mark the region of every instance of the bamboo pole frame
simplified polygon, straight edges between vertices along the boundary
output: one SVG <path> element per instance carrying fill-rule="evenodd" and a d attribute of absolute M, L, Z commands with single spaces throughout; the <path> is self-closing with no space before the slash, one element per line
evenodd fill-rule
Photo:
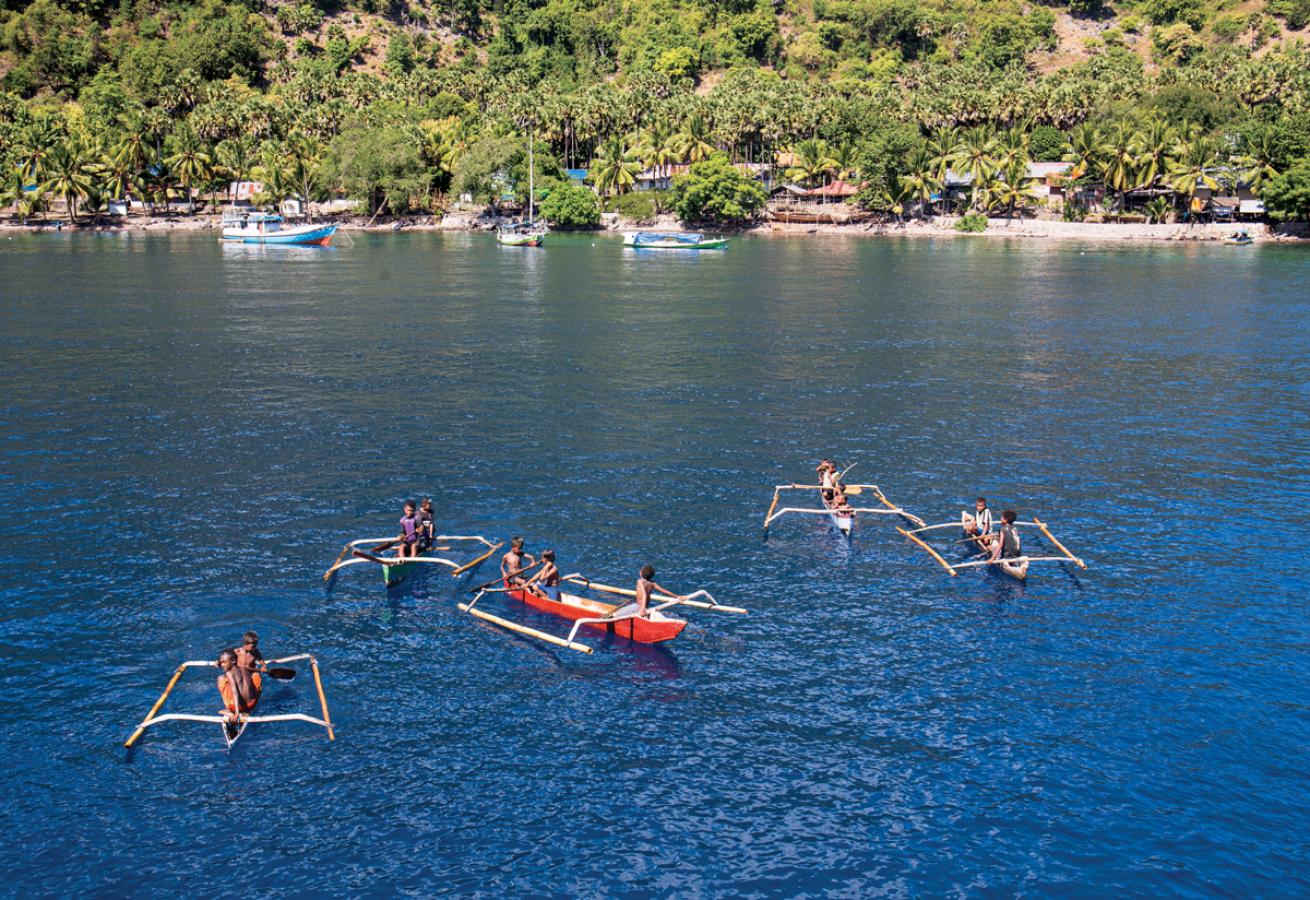
<path fill-rule="evenodd" d="M 458 608 L 478 618 L 513 632 L 538 639 L 551 644 L 589 654 L 593 652 L 592 648 L 582 643 L 566 640 L 542 631 L 518 624 L 498 616 L 474 608 L 473 603 L 467 604 L 458 604 Z"/>
<path fill-rule="evenodd" d="M 140 725 L 124 744 L 124 747 L 130 749 L 144 732 L 150 721 L 164 704 L 171 692 L 190 663 L 185 662 L 180 664 L 161 695 Z"/>
<path fill-rule="evenodd" d="M 1071 561 L 1075 562 L 1081 569 L 1087 569 L 1087 565 L 1079 558 L 1075 556 L 1057 539 L 1053 536 L 1044 523 L 1034 518 L 1033 524 L 1040 529 L 1047 539 L 1061 552 Z"/>
<path fill-rule="evenodd" d="M 334 730 L 331 720 L 319 669 L 316 659 L 312 655 L 309 658 L 313 675 L 323 714 L 323 718 L 328 735 L 329 741 L 335 741 Z"/>
<path fill-rule="evenodd" d="M 748 614 L 747 609 L 720 604 L 706 591 L 701 590 L 688 595 L 687 599 L 678 600 L 670 598 L 672 602 L 664 605 L 684 605 L 702 609 L 741 614 Z M 635 590 L 627 589 L 593 582 L 579 574 L 563 576 L 561 580 L 580 585 L 599 591 L 632 598 L 636 596 Z M 693 599 L 698 596 L 704 596 L 709 598 L 711 602 L 701 602 Z"/>
<path fill-rule="evenodd" d="M 897 531 L 928 552 L 932 557 L 935 560 L 953 576 L 958 574 L 955 568 L 949 563 L 934 549 L 916 535 L 905 529 L 897 526 Z"/>

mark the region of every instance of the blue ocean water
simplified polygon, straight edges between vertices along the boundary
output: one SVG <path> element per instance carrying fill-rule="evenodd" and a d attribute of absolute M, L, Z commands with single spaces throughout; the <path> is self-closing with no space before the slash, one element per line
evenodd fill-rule
<path fill-rule="evenodd" d="M 612 237 L 554 235 L 541 251 L 500 248 L 486 235 L 367 235 L 328 250 L 226 248 L 208 236 L 21 236 L 0 241 L 0 636 L 3 640 L 4 892 L 11 895 L 548 895 L 569 896 L 1302 895 L 1308 894 L 1306 528 L 1310 523 L 1310 256 L 1302 247 L 1108 246 L 986 240 L 735 239 L 726 253 L 665 255 L 624 251 Z M 650 561 L 663 584 L 750 608 L 744 617 L 689 611 L 687 632 L 661 649 L 590 637 L 591 657 L 516 638 L 456 610 L 470 587 L 495 575 L 491 561 L 459 581 L 435 572 L 388 593 L 375 570 L 348 568 L 328 591 L 320 577 L 348 539 L 393 534 L 404 498 L 433 496 L 441 530 L 556 547 L 563 569 L 624 586 Z M 847 543 L 819 518 L 760 527 L 775 484 L 807 479 L 825 454 L 928 521 L 949 521 L 978 494 L 1046 522 L 1091 568 L 1036 567 L 1025 585 L 975 571 L 952 578 L 880 518 L 864 517 Z M 177 723 L 152 728 L 130 754 L 121 747 L 181 660 L 207 658 L 254 627 L 268 656 L 310 651 L 320 659 L 338 740 L 297 722 L 252 727 L 230 754 L 214 725 Z M 316 712 L 312 679 L 269 687 L 261 712 Z M 174 691 L 169 711 L 216 711 L 212 674 L 193 673 Z M 488 608 L 562 635 L 565 624 L 488 598 Z"/>

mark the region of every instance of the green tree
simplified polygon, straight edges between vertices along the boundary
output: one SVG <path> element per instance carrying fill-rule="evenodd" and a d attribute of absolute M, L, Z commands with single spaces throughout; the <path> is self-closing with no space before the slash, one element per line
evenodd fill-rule
<path fill-rule="evenodd" d="M 423 164 L 419 151 L 418 142 L 410 132 L 398 126 L 377 128 L 360 124 L 350 126 L 334 139 L 327 151 L 324 162 L 325 176 L 329 184 L 339 186 L 353 199 L 364 201 L 370 214 L 377 214 L 385 210 L 397 215 L 408 211 L 418 198 L 426 198 L 430 191 L 432 174 Z"/>
<path fill-rule="evenodd" d="M 65 201 L 71 220 L 76 220 L 78 202 L 90 198 L 96 191 L 94 167 L 88 157 L 85 145 L 75 137 L 54 147 L 44 165 L 46 179 L 41 186 L 42 191 L 62 197 Z"/>
<path fill-rule="evenodd" d="M 1262 195 L 1266 210 L 1270 217 L 1276 221 L 1301 221 L 1310 220 L 1310 160 L 1302 160 L 1285 172 L 1269 179 L 1263 188 Z"/>
<path fill-rule="evenodd" d="M 563 182 L 551 187 L 540 207 L 541 214 L 552 226 L 567 229 L 595 228 L 600 222 L 600 208 L 595 194 L 584 186 L 568 182 Z"/>
<path fill-rule="evenodd" d="M 612 192 L 621 194 L 632 188 L 635 183 L 635 176 L 640 173 L 642 166 L 625 139 L 615 136 L 605 141 L 599 149 L 591 164 L 589 176 L 602 196 Z"/>
<path fill-rule="evenodd" d="M 704 118 L 699 115 L 694 115 L 687 120 L 683 128 L 671 138 L 671 145 L 680 161 L 693 163 L 706 160 L 717 151 L 710 138 L 710 130 Z"/>
<path fill-rule="evenodd" d="M 721 225 L 739 224 L 753 219 L 763 208 L 767 199 L 766 191 L 756 180 L 744 174 L 731 164 L 725 154 L 716 154 L 709 159 L 692 164 L 687 174 L 674 179 L 672 191 L 672 207 L 683 221 Z"/>
<path fill-rule="evenodd" d="M 808 138 L 790 147 L 791 165 L 786 168 L 784 175 L 789 181 L 800 181 L 812 186 L 821 183 L 825 177 L 836 169 L 839 165 L 826 142 L 817 138 Z"/>
<path fill-rule="evenodd" d="M 213 158 L 207 147 L 190 125 L 184 123 L 177 128 L 169 138 L 166 147 L 165 162 L 173 172 L 184 190 L 190 212 L 194 213 L 193 187 L 206 187 L 213 174 Z"/>

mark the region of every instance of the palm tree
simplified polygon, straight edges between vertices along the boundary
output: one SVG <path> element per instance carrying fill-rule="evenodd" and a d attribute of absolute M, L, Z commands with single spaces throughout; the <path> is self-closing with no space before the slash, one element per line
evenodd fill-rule
<path fill-rule="evenodd" d="M 95 184 L 87 162 L 84 146 L 74 137 L 54 147 L 43 165 L 47 176 L 40 190 L 61 196 L 65 201 L 71 220 L 76 220 L 78 200 L 90 198 L 95 190 Z"/>
<path fill-rule="evenodd" d="M 710 130 L 702 115 L 693 115 L 687 121 L 682 130 L 671 138 L 672 148 L 682 161 L 693 163 L 708 159 L 717 149 L 710 139 Z"/>
<path fill-rule="evenodd" d="M 103 173 L 103 187 L 106 194 L 113 199 L 120 200 L 131 195 L 142 193 L 142 182 L 139 169 L 131 166 L 116 156 L 109 155 L 102 167 Z"/>
<path fill-rule="evenodd" d="M 19 217 L 20 224 L 26 225 L 28 217 L 40 203 L 40 190 L 28 190 L 29 186 L 28 179 L 21 166 L 16 166 L 8 170 L 8 176 L 0 187 L 0 206 L 13 206 Z"/>
<path fill-rule="evenodd" d="M 825 141 L 813 137 L 801 141 L 790 148 L 792 163 L 785 171 L 784 177 L 791 181 L 803 181 L 811 186 L 816 182 L 821 182 L 826 175 L 836 169 L 840 163 L 831 155 L 830 149 Z"/>
<path fill-rule="evenodd" d="M 181 184 L 187 196 L 189 212 L 194 213 L 194 197 L 191 189 L 198 183 L 204 186 L 213 176 L 213 161 L 212 156 L 194 130 L 185 123 L 176 129 L 167 142 L 169 154 L 165 157 L 165 161 Z"/>
<path fill-rule="evenodd" d="M 1138 185 L 1137 155 L 1135 151 L 1139 141 L 1130 123 L 1120 120 L 1104 137 L 1100 153 L 1101 173 L 1107 187 L 1119 193 L 1119 209 L 1124 209 L 1127 192 Z"/>
<path fill-rule="evenodd" d="M 215 156 L 219 165 L 232 180 L 238 183 L 246 181 L 253 164 L 254 140 L 246 135 L 238 135 L 219 142 L 215 147 Z"/>
<path fill-rule="evenodd" d="M 638 138 L 639 155 L 646 166 L 654 168 L 661 177 L 667 175 L 669 167 L 681 161 L 671 126 L 661 120 L 656 122 L 642 132 Z"/>
<path fill-rule="evenodd" d="M 1145 129 L 1135 135 L 1132 149 L 1135 154 L 1138 174 L 1137 180 L 1141 186 L 1152 187 L 1166 172 L 1169 154 L 1176 143 L 1177 137 L 1172 127 L 1163 120 L 1155 119 Z"/>
<path fill-rule="evenodd" d="M 1170 202 L 1164 197 L 1155 197 L 1146 204 L 1144 210 L 1150 221 L 1159 224 L 1165 222 L 1172 210 Z"/>
<path fill-rule="evenodd" d="M 290 165 L 289 178 L 296 187 L 305 206 L 304 213 L 308 215 L 309 203 L 319 179 L 319 168 L 322 158 L 322 146 L 308 135 L 296 135 L 289 140 Z"/>
<path fill-rule="evenodd" d="M 836 178 L 843 180 L 853 178 L 858 168 L 858 151 L 854 143 L 846 141 L 831 149 L 831 157 L 835 164 Z"/>
<path fill-rule="evenodd" d="M 1033 192 L 1027 183 L 1027 160 L 1017 159 L 1001 172 L 1001 177 L 995 179 L 991 185 L 987 195 L 989 208 L 994 209 L 1000 208 L 1005 210 L 1007 218 L 1012 219 L 1019 206 L 1026 206 L 1028 200 L 1033 198 Z"/>
<path fill-rule="evenodd" d="M 996 145 L 992 129 L 987 126 L 975 126 L 964 133 L 958 145 L 953 164 L 961 173 L 969 176 L 971 181 L 971 191 L 970 208 L 976 208 L 979 192 L 990 180 L 996 170 L 996 162 L 992 155 Z"/>
<path fill-rule="evenodd" d="M 939 196 L 943 188 L 943 180 L 937 173 L 937 158 L 933 152 L 925 147 L 919 147 L 908 160 L 908 173 L 899 177 L 899 187 L 908 197 L 919 201 L 921 214 L 931 214 L 933 197 Z"/>
<path fill-rule="evenodd" d="M 1102 141 L 1099 131 L 1095 126 L 1085 123 L 1077 126 L 1070 132 L 1069 147 L 1061 159 L 1072 164 L 1069 176 L 1073 181 L 1098 170 L 1102 151 Z"/>
<path fill-rule="evenodd" d="M 927 142 L 927 149 L 931 157 L 937 180 L 944 180 L 947 171 L 951 166 L 959 148 L 960 138 L 958 129 L 951 127 L 943 127 L 934 131 L 932 135 Z"/>
<path fill-rule="evenodd" d="M 1174 157 L 1169 163 L 1170 187 L 1191 202 L 1195 195 L 1203 186 L 1216 191 L 1220 185 L 1214 174 L 1219 162 L 1219 151 L 1213 140 L 1203 135 L 1197 135 L 1190 139 L 1181 141 L 1175 150 Z"/>
<path fill-rule="evenodd" d="M 617 135 L 606 140 L 598 150 L 596 156 L 591 163 L 591 177 L 598 191 L 603 195 L 608 195 L 612 190 L 618 194 L 626 193 L 635 183 L 635 177 L 641 170 L 641 163 L 635 160 L 626 140 Z"/>
<path fill-rule="evenodd" d="M 1279 158 L 1277 146 L 1271 130 L 1267 128 L 1262 128 L 1247 139 L 1245 152 L 1238 157 L 1237 162 L 1241 169 L 1241 177 L 1258 196 L 1266 181 L 1280 174 L 1273 162 Z"/>

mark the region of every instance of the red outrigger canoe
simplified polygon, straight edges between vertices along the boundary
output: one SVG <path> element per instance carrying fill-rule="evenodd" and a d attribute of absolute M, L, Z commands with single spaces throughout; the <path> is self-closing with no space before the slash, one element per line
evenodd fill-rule
<path fill-rule="evenodd" d="M 581 619 L 601 619 L 614 615 L 623 605 L 594 600 L 560 591 L 558 602 L 523 589 L 513 590 L 507 582 L 505 594 L 534 609 L 575 621 Z M 686 620 L 670 617 L 652 609 L 648 617 L 625 618 L 614 622 L 590 621 L 585 623 L 586 627 L 606 632 L 641 643 L 656 643 L 673 640 L 684 630 L 687 624 Z"/>
<path fill-rule="evenodd" d="M 687 625 L 687 621 L 663 614 L 665 608 L 676 605 L 744 615 L 745 609 L 720 604 L 704 589 L 685 596 L 653 596 L 645 616 L 638 616 L 633 602 L 610 603 L 559 591 L 559 600 L 550 599 L 522 588 L 511 587 L 505 579 L 498 588 L 483 586 L 468 604 L 459 604 L 460 610 L 510 631 L 580 652 L 591 653 L 593 649 L 575 639 L 579 630 L 586 627 L 640 643 L 659 643 L 672 640 L 680 635 Z M 506 594 L 533 609 L 572 621 L 574 625 L 565 639 L 477 608 L 477 604 L 486 594 Z M 562 582 L 582 585 L 585 589 L 630 598 L 636 595 L 633 591 L 594 582 L 577 573 L 560 577 Z"/>

